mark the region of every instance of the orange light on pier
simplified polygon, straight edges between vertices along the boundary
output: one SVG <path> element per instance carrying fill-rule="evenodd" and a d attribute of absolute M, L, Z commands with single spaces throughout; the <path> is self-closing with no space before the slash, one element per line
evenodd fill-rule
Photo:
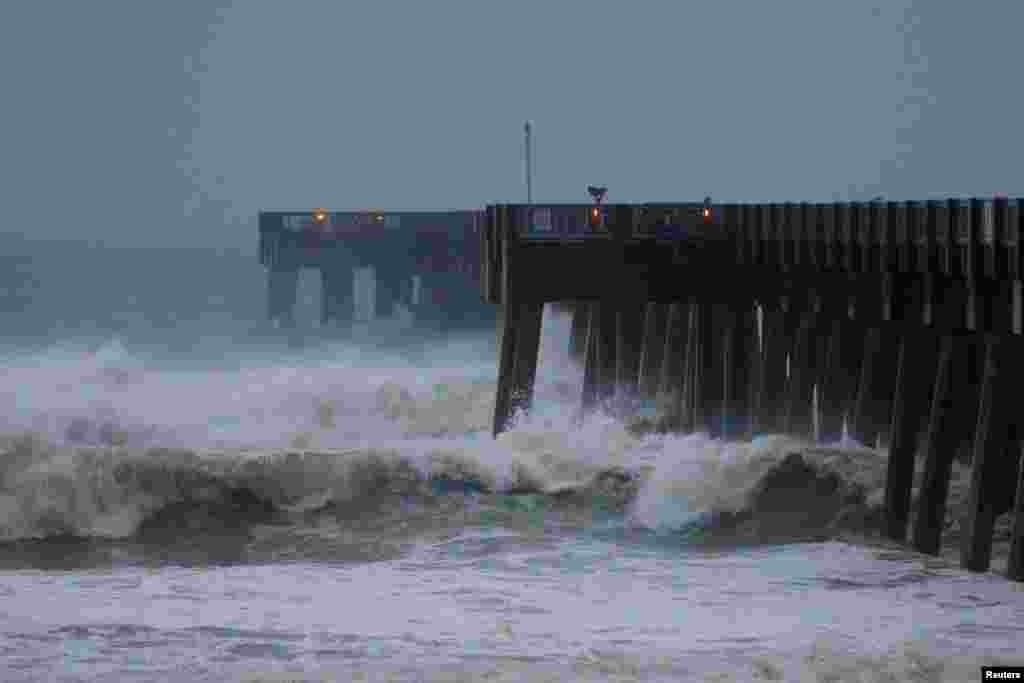
<path fill-rule="evenodd" d="M 318 208 L 313 210 L 312 216 L 313 222 L 318 225 L 323 225 L 327 220 L 328 215 L 326 210 Z"/>

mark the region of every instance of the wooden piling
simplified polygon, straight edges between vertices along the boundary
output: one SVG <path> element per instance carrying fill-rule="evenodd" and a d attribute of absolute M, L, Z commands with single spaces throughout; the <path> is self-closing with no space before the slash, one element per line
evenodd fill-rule
<path fill-rule="evenodd" d="M 790 354 L 790 371 L 786 383 L 786 392 L 782 426 L 785 433 L 805 438 L 814 438 L 814 425 L 812 411 L 813 394 L 815 379 L 813 369 L 814 348 L 815 340 L 812 335 L 817 326 L 820 301 L 812 292 L 810 296 L 802 296 L 793 300 L 793 316 L 799 316 L 799 322 L 793 337 Z"/>
<path fill-rule="evenodd" d="M 736 348 L 738 340 L 737 318 L 733 310 L 729 308 L 724 308 L 718 312 L 719 319 L 716 324 L 720 329 L 719 337 L 720 343 L 718 354 L 721 360 L 721 399 L 718 404 L 718 410 L 713 416 L 713 420 L 718 429 L 718 435 L 725 440 L 734 438 L 734 422 L 737 397 L 732 385 L 737 353 Z"/>
<path fill-rule="evenodd" d="M 351 268 L 344 267 L 326 268 L 320 268 L 322 286 L 321 287 L 321 323 L 325 325 L 334 322 L 347 322 L 352 319 L 353 307 L 353 272 Z"/>
<path fill-rule="evenodd" d="M 606 405 L 613 394 L 616 377 L 615 349 L 617 329 L 617 306 L 607 301 L 595 301 L 590 304 L 589 322 L 586 346 L 582 406 L 584 414 Z"/>
<path fill-rule="evenodd" d="M 864 361 L 866 334 L 865 328 L 853 319 L 856 298 L 848 295 L 847 300 L 849 306 L 847 314 L 842 317 L 840 326 L 843 339 L 841 362 L 841 370 L 842 392 L 840 398 L 839 413 L 843 422 L 840 427 L 848 431 L 854 413 Z M 861 257 L 856 255 L 857 249 L 855 243 L 851 250 L 851 257 L 859 266 L 860 262 L 855 260 Z M 852 211 L 855 221 L 859 216 L 858 211 Z"/>
<path fill-rule="evenodd" d="M 762 390 L 764 363 L 759 328 L 759 321 L 763 311 L 761 299 L 752 302 L 751 314 L 753 330 L 749 348 L 750 368 L 747 387 L 749 419 L 749 432 L 752 438 L 763 431 L 762 418 Z"/>
<path fill-rule="evenodd" d="M 928 428 L 924 441 L 925 469 L 920 488 L 913 534 L 913 545 L 918 551 L 928 554 L 937 555 L 940 549 L 941 533 L 943 529 L 951 468 L 956 448 L 948 441 L 955 436 L 955 431 L 951 429 L 953 392 L 951 375 L 954 356 L 963 361 L 962 345 L 950 334 L 942 338 Z"/>
<path fill-rule="evenodd" d="M 665 351 L 666 328 L 668 320 L 670 305 L 656 302 L 649 302 L 646 307 L 644 319 L 643 337 L 639 373 L 639 388 L 640 396 L 646 400 L 652 400 L 656 398 L 661 378 L 660 373 L 662 368 Z"/>
<path fill-rule="evenodd" d="M 882 440 L 888 445 L 888 431 L 898 351 L 898 333 L 892 322 L 892 289 L 894 282 L 890 275 L 884 273 L 876 286 L 860 293 L 863 301 L 859 302 L 856 317 L 868 321 L 864 337 L 861 371 L 857 381 L 855 400 L 850 412 L 849 422 L 850 436 L 868 447 L 873 447 Z M 869 255 L 870 248 L 865 248 L 865 263 L 869 266 L 877 260 L 877 255 Z"/>
<path fill-rule="evenodd" d="M 515 333 L 517 337 L 514 348 L 514 381 L 511 392 L 511 416 L 515 415 L 517 411 L 528 413 L 532 405 L 542 327 L 543 303 L 519 303 Z"/>
<path fill-rule="evenodd" d="M 963 433 L 963 414 L 971 405 L 963 394 L 971 389 L 962 382 L 963 370 L 970 360 L 966 336 L 947 333 L 942 338 L 933 391 L 931 409 L 924 444 L 924 467 L 913 533 L 913 545 L 919 552 L 936 555 L 940 549 L 952 465 Z M 939 325 L 954 324 L 963 314 L 966 290 L 950 282 L 943 293 L 942 303 L 937 306 L 933 297 L 934 319 Z M 959 399 L 960 406 L 955 404 L 954 399 Z"/>
<path fill-rule="evenodd" d="M 294 325 L 294 312 L 297 296 L 298 277 L 299 273 L 298 268 L 292 267 L 282 267 L 268 270 L 268 317 L 272 320 L 279 320 L 283 326 L 290 327 Z"/>
<path fill-rule="evenodd" d="M 756 321 L 752 302 L 736 303 L 725 311 L 726 319 L 724 351 L 724 390 L 721 421 L 723 426 L 722 438 L 733 439 L 746 439 L 751 437 L 750 402 L 750 375 L 754 358 L 752 344 L 756 344 Z"/>
<path fill-rule="evenodd" d="M 968 507 L 962 530 L 961 562 L 963 567 L 972 571 L 988 571 L 990 564 L 995 517 L 1006 507 L 1000 493 L 1009 470 L 1015 472 L 1016 468 L 1007 467 L 1006 458 L 1019 458 L 1019 444 L 1009 444 L 1010 425 L 1015 405 L 1013 384 L 1016 379 L 1010 372 L 1015 365 L 1007 352 L 1011 346 L 997 335 L 987 335 L 985 346 L 985 362 L 978 406 L 977 421 L 971 464 L 971 477 L 968 498 Z"/>
<path fill-rule="evenodd" d="M 515 348 L 517 337 L 515 331 L 517 322 L 516 317 L 517 307 L 513 304 L 507 302 L 499 307 L 497 330 L 499 341 L 499 361 L 496 394 L 492 428 L 492 435 L 495 437 L 506 429 L 511 415 L 512 406 L 513 376 L 516 355 Z"/>
<path fill-rule="evenodd" d="M 787 312 L 777 300 L 765 309 L 763 327 L 763 346 L 761 354 L 759 411 L 758 426 L 761 433 L 781 433 L 782 419 L 786 377 L 786 357 L 790 348 L 790 324 Z"/>
<path fill-rule="evenodd" d="M 633 304 L 626 304 L 619 307 L 616 312 L 616 390 L 625 403 L 631 402 L 637 395 L 638 382 L 643 339 L 645 306 Z"/>
<path fill-rule="evenodd" d="M 700 371 L 699 392 L 696 398 L 698 422 L 698 429 L 704 429 L 714 438 L 719 438 L 723 432 L 721 423 L 724 381 L 725 377 L 723 353 L 724 342 L 723 305 L 716 303 L 701 304 L 699 309 L 700 361 Z"/>
<path fill-rule="evenodd" d="M 846 348 L 853 340 L 847 338 L 848 326 L 843 323 L 846 315 L 847 298 L 835 292 L 830 292 L 823 302 L 821 332 L 822 356 L 817 368 L 817 378 L 820 432 L 818 438 L 820 442 L 827 443 L 838 441 L 842 437 L 843 412 L 848 394 L 848 370 L 843 366 L 847 355 Z"/>
<path fill-rule="evenodd" d="M 878 432 L 878 426 L 872 413 L 873 393 L 878 385 L 882 383 L 875 373 L 876 358 L 881 354 L 881 328 L 872 326 L 864 332 L 863 355 L 854 403 L 849 418 L 849 431 L 851 438 L 862 444 L 870 447 L 874 446 Z"/>
<path fill-rule="evenodd" d="M 569 351 L 570 357 L 579 362 L 583 360 L 584 356 L 588 326 L 590 307 L 588 302 L 577 301 L 570 304 L 570 309 L 572 318 L 570 334 L 570 340 Z"/>
<path fill-rule="evenodd" d="M 678 427 L 682 419 L 684 376 L 687 367 L 686 358 L 689 333 L 690 302 L 677 302 L 669 306 L 666 324 L 666 334 L 660 374 L 659 399 L 667 425 Z"/>
<path fill-rule="evenodd" d="M 704 342 L 701 331 L 705 323 L 706 313 L 702 315 L 701 307 L 707 305 L 695 300 L 690 308 L 690 313 L 687 325 L 687 337 L 685 367 L 683 385 L 684 389 L 681 426 L 683 430 L 688 431 L 698 430 L 703 426 L 701 422 L 700 403 L 703 394 L 701 385 L 706 374 L 702 365 Z"/>
<path fill-rule="evenodd" d="M 910 509 L 915 459 L 917 452 L 922 420 L 928 413 L 932 394 L 933 374 L 937 361 L 937 337 L 922 326 L 924 298 L 923 282 L 919 279 L 901 275 L 887 275 L 886 279 L 885 304 L 893 320 L 902 320 L 904 324 L 892 324 L 892 330 L 897 337 L 896 381 L 893 392 L 889 432 L 889 450 L 885 487 L 885 535 L 890 539 L 902 542 L 906 540 Z"/>
<path fill-rule="evenodd" d="M 894 397 L 900 334 L 891 324 L 880 329 L 879 346 L 873 362 L 874 378 L 869 396 L 869 424 L 876 425 L 871 444 L 880 443 L 882 447 L 887 448 L 891 442 L 891 425 L 892 405 Z"/>
<path fill-rule="evenodd" d="M 600 319 L 602 311 L 600 302 L 593 301 L 585 304 L 587 311 L 586 315 L 587 325 L 584 348 L 584 371 L 581 402 L 583 415 L 587 415 L 599 405 L 601 372 L 600 363 Z"/>
<path fill-rule="evenodd" d="M 1018 460 L 1017 465 L 1016 488 L 1014 503 L 1012 508 L 1013 520 L 1007 574 L 1008 578 L 1017 581 L 1024 581 L 1024 459 L 1021 452 L 1021 440 L 1016 440 L 1012 443 L 1017 449 Z"/>
<path fill-rule="evenodd" d="M 889 451 L 885 484 L 885 535 L 890 539 L 902 542 L 906 540 L 910 509 L 915 459 L 921 418 L 927 409 L 931 379 L 929 372 L 935 364 L 934 336 L 919 330 L 907 329 L 899 340 L 896 381 L 893 395 Z"/>
<path fill-rule="evenodd" d="M 396 265 L 383 259 L 373 265 L 375 302 L 375 317 L 383 319 L 392 317 L 396 310 L 396 305 L 400 300 L 400 294 L 402 287 L 403 274 Z"/>
<path fill-rule="evenodd" d="M 598 397 L 601 404 L 607 407 L 614 396 L 617 374 L 617 340 L 618 314 L 619 304 L 608 301 L 604 301 L 599 304 L 601 312 L 598 318 L 597 350 L 598 354 Z"/>

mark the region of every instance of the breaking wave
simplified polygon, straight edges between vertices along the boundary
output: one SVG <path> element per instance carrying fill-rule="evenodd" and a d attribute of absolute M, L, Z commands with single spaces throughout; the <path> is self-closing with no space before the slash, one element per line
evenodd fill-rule
<path fill-rule="evenodd" d="M 8 436 L 0 438 L 0 541 L 57 537 L 130 538 L 148 525 L 172 523 L 199 533 L 216 519 L 242 525 L 270 520 L 292 523 L 310 512 L 348 510 L 350 514 L 369 514 L 363 502 L 460 496 L 495 497 L 534 496 L 541 508 L 599 508 L 614 514 L 622 531 L 669 535 L 687 543 L 731 543 L 817 540 L 848 534 L 874 534 L 881 520 L 886 453 L 847 443 L 823 449 L 782 436 L 761 436 L 748 443 L 725 443 L 701 435 L 650 435 L 599 412 L 580 424 L 575 420 L 580 374 L 565 355 L 568 319 L 552 313 L 546 317 L 535 409 L 496 441 L 489 436 L 494 390 L 494 358 L 477 345 L 457 343 L 402 357 L 350 346 L 334 346 L 297 364 L 286 356 L 239 363 L 241 367 L 213 369 L 161 368 L 115 343 L 88 354 L 70 351 L 7 358 L 5 379 L 19 390 L 0 407 Z M 966 469 L 955 468 L 948 532 L 955 535 L 956 508 L 966 489 Z"/>
<path fill-rule="evenodd" d="M 867 451 L 813 451 L 782 437 L 761 438 L 749 444 L 724 444 L 696 435 L 678 438 L 637 438 L 608 420 L 575 433 L 515 431 L 492 443 L 486 437 L 406 440 L 395 444 L 351 450 L 203 451 L 155 447 L 76 447 L 53 444 L 32 436 L 7 439 L 0 453 L 0 539 L 9 540 L 63 536 L 124 538 L 171 511 L 199 517 L 215 512 L 239 522 L 287 518 L 323 510 L 355 509 L 371 501 L 432 498 L 442 495 L 504 496 L 541 496 L 545 507 L 570 503 L 621 512 L 623 527 L 670 534 L 681 532 L 690 539 L 742 541 L 808 540 L 847 530 L 871 529 L 879 517 L 882 467 L 879 456 Z M 601 463 L 583 442 L 588 435 L 612 448 Z"/>

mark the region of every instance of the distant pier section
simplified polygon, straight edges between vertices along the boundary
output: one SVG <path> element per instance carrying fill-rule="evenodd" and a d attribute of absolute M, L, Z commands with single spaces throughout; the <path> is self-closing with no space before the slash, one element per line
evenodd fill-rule
<path fill-rule="evenodd" d="M 484 214 L 480 211 L 338 211 L 317 208 L 298 211 L 262 211 L 259 215 L 259 262 L 267 269 L 267 317 L 282 327 L 293 327 L 299 271 L 304 268 L 320 270 L 322 296 L 319 321 L 321 325 L 345 325 L 353 322 L 359 290 L 370 291 L 370 318 L 387 318 L 395 314 L 397 306 L 406 308 L 417 322 L 448 330 L 494 325 L 494 310 L 479 300 L 480 262 L 475 253 Z"/>
<path fill-rule="evenodd" d="M 543 304 L 559 301 L 573 313 L 570 353 L 584 365 L 581 411 L 605 406 L 622 412 L 649 400 L 660 406 L 665 428 L 736 439 L 777 432 L 833 444 L 845 433 L 864 444 L 889 446 L 885 501 L 885 534 L 925 553 L 938 554 L 954 459 L 971 462 L 968 513 L 961 526 L 963 566 L 975 571 L 989 569 L 995 518 L 1013 513 L 1009 576 L 1024 581 L 1024 469 L 1022 465 L 1024 349 L 1021 338 L 1024 200 L 1001 197 L 831 203 L 602 205 L 598 196 L 594 205 L 489 205 L 480 240 L 482 296 L 501 309 L 499 373 L 493 428 L 495 436 L 508 428 L 517 411 L 531 408 Z M 915 459 L 924 470 L 913 498 Z"/>

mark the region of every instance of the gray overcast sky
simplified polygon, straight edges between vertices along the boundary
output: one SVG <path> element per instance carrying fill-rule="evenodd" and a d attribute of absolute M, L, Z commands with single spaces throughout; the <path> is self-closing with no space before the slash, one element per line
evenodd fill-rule
<path fill-rule="evenodd" d="M 207 2 L 9 0 L 0 6 L 0 149 L 5 221 L 0 230 L 55 236 L 85 235 L 111 242 L 253 244 L 252 218 L 259 208 L 464 208 L 523 197 L 521 140 L 523 119 L 534 120 L 536 147 L 535 195 L 539 200 L 584 201 L 586 183 L 607 183 L 611 201 L 691 200 L 709 193 L 724 200 L 785 200 L 1007 193 L 1023 195 L 1021 122 L 1024 6 L 1020 0 L 744 0 L 595 2 L 591 0 L 437 1 L 246 0 Z"/>

